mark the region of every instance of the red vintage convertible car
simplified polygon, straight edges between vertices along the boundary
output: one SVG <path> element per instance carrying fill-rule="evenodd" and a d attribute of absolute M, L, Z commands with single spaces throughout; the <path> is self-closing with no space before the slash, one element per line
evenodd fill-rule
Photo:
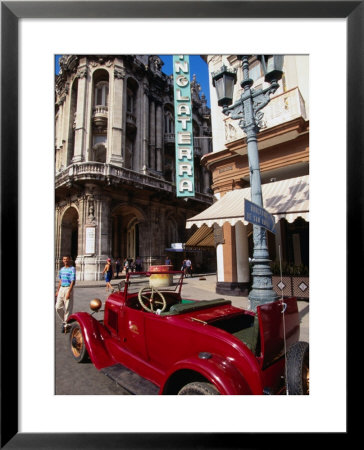
<path fill-rule="evenodd" d="M 90 359 L 96 367 L 133 394 L 194 395 L 245 395 L 278 394 L 303 395 L 309 393 L 309 352 L 308 343 L 299 341 L 299 317 L 296 299 L 291 298 L 259 306 L 256 313 L 232 306 L 231 301 L 223 299 L 200 301 L 182 298 L 183 272 L 160 273 L 154 272 L 128 273 L 126 280 L 119 284 L 119 292 L 112 293 L 105 302 L 104 311 L 100 311 L 102 305 L 99 299 L 92 300 L 90 305 L 93 313 L 78 312 L 70 316 L 70 348 L 77 363 Z M 103 317 L 95 318 L 104 312 Z"/>

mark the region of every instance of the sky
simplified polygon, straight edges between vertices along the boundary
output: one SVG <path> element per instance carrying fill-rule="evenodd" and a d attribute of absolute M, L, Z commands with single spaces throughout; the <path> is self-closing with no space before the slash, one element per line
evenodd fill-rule
<path fill-rule="evenodd" d="M 200 97 L 202 93 L 206 96 L 208 108 L 210 105 L 209 81 L 208 74 L 208 68 L 206 62 L 198 55 L 190 55 L 190 74 L 192 78 L 195 73 L 197 82 L 201 85 Z M 162 70 L 166 75 L 171 75 L 173 71 L 172 61 L 174 57 L 171 55 L 159 55 L 164 63 Z M 60 56 L 58 54 L 56 57 L 55 66 L 56 74 L 58 74 L 60 69 L 59 64 L 59 60 Z"/>

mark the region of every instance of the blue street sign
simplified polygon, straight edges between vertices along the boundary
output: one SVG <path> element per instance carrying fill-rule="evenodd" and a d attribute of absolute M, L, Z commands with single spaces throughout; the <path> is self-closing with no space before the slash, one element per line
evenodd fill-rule
<path fill-rule="evenodd" d="M 244 216 L 245 220 L 251 223 L 262 227 L 272 232 L 272 233 L 276 233 L 275 228 L 275 220 L 273 216 L 267 211 L 263 208 L 251 202 L 245 198 L 244 201 Z"/>

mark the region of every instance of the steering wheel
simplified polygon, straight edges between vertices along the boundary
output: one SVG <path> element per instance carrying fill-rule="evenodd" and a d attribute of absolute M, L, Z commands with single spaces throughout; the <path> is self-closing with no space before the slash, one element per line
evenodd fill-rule
<path fill-rule="evenodd" d="M 138 297 L 139 302 L 144 309 L 149 312 L 155 312 L 153 308 L 153 305 L 157 305 L 158 304 L 163 305 L 162 308 L 159 308 L 161 313 L 162 312 L 164 311 L 167 305 L 166 301 L 162 293 L 156 289 L 154 288 L 144 287 L 139 290 Z M 149 291 L 147 292 L 146 292 L 143 296 L 143 291 Z M 155 295 L 156 293 L 156 298 L 154 297 Z M 144 303 L 147 302 L 147 305 Z"/>

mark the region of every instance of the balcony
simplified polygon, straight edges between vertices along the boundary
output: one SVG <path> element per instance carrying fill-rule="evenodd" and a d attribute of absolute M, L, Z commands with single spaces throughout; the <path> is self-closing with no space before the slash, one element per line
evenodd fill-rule
<path fill-rule="evenodd" d="M 135 132 L 137 128 L 136 117 L 135 115 L 129 112 L 127 112 L 126 115 L 126 128 L 128 132 Z"/>
<path fill-rule="evenodd" d="M 108 114 L 108 107 L 103 105 L 98 105 L 93 108 L 92 119 L 93 124 L 98 128 L 104 128 L 107 126 Z"/>
<path fill-rule="evenodd" d="M 174 147 L 175 141 L 175 133 L 165 133 L 164 136 L 164 144 L 167 145 L 173 145 Z"/>
<path fill-rule="evenodd" d="M 71 187 L 74 184 L 90 181 L 117 187 L 119 184 L 128 185 L 134 189 L 144 189 L 157 191 L 174 194 L 175 192 L 175 186 L 172 182 L 166 181 L 151 174 L 146 174 L 134 171 L 110 164 L 94 162 L 84 162 L 71 165 L 57 173 L 55 179 L 55 188 L 60 190 Z M 212 204 L 212 195 L 196 192 L 195 197 L 195 201 Z"/>
<path fill-rule="evenodd" d="M 307 119 L 305 104 L 302 95 L 297 87 L 273 98 L 264 110 L 263 127 L 261 128 L 268 128 L 291 120 L 300 117 Z"/>
<path fill-rule="evenodd" d="M 306 108 L 304 100 L 300 92 L 298 87 L 297 87 L 272 98 L 269 104 L 261 111 L 264 114 L 261 123 L 261 131 L 265 130 L 301 117 L 305 120 L 307 120 Z M 225 136 L 226 144 L 245 137 L 245 134 L 238 125 L 236 120 L 232 120 L 230 117 L 225 120 Z"/>
<path fill-rule="evenodd" d="M 173 191 L 172 183 L 163 180 L 152 176 L 109 164 L 94 162 L 84 162 L 82 163 L 72 164 L 65 169 L 57 173 L 55 183 L 57 189 L 70 183 L 84 181 L 100 181 L 109 184 L 117 184 L 121 182 L 139 188 L 145 187 L 145 188 L 149 187 L 169 192 Z"/>

